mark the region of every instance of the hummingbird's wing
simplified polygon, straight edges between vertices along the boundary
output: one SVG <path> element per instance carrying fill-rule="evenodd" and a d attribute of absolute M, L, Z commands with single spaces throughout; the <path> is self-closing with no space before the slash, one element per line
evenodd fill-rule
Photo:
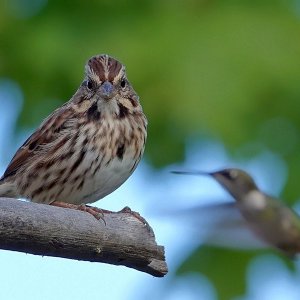
<path fill-rule="evenodd" d="M 235 202 L 225 202 L 221 200 L 211 199 L 210 203 L 206 203 L 201 205 L 197 205 L 190 208 L 178 208 L 171 210 L 169 207 L 159 213 L 163 214 L 164 218 L 169 217 L 174 218 L 184 226 L 188 228 L 188 232 L 190 233 L 202 244 L 228 248 L 243 249 L 259 249 L 268 246 L 263 242 L 250 230 L 249 225 L 245 220 L 238 209 Z"/>
<path fill-rule="evenodd" d="M 268 245 L 260 240 L 251 230 L 248 224 L 243 217 L 237 207 L 235 202 L 224 202 L 222 203 L 218 203 L 203 205 L 193 209 L 195 214 L 197 212 L 198 218 L 202 216 L 203 219 L 210 225 L 206 227 L 206 234 L 204 238 L 204 244 L 228 248 L 243 249 L 259 249 L 264 248 Z"/>

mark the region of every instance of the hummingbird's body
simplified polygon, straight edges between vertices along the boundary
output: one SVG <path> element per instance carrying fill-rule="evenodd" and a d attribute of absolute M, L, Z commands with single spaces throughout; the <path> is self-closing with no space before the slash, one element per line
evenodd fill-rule
<path fill-rule="evenodd" d="M 226 169 L 210 173 L 198 172 L 177 172 L 175 173 L 188 174 L 192 174 L 211 175 L 235 198 L 237 207 L 246 221 L 252 231 L 265 242 L 272 246 L 277 248 L 289 257 L 293 257 L 300 252 L 300 218 L 294 211 L 276 199 L 260 191 L 251 177 L 244 171 L 237 169 Z"/>
<path fill-rule="evenodd" d="M 251 229 L 262 239 L 269 244 L 276 247 L 289 256 L 293 256 L 299 252 L 300 252 L 300 220 L 294 211 L 275 199 L 257 190 L 258 191 L 253 191 L 242 197 L 240 201 L 237 201 L 237 206 L 243 216 L 248 223 Z"/>

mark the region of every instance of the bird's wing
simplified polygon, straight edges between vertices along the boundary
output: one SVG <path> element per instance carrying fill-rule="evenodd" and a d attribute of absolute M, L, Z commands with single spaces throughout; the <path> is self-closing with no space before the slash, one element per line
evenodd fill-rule
<path fill-rule="evenodd" d="M 41 125 L 24 143 L 17 151 L 9 164 L 0 181 L 4 180 L 13 175 L 23 166 L 27 164 L 28 160 L 34 160 L 34 158 L 38 153 L 39 148 L 43 145 L 49 144 L 57 139 L 61 130 L 65 128 L 65 124 L 70 118 L 72 111 L 63 106 L 52 113 Z"/>

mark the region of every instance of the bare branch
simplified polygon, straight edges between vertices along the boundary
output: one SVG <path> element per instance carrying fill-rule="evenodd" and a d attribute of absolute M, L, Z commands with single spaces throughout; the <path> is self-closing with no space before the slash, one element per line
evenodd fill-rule
<path fill-rule="evenodd" d="M 105 223 L 101 220 L 98 221 L 88 213 L 71 209 L 60 208 L 47 205 L 26 202 L 8 198 L 0 198 L 0 249 L 17 251 L 46 256 L 52 256 L 87 261 L 107 263 L 115 265 L 123 265 L 159 277 L 163 276 L 168 272 L 164 254 L 164 247 L 157 245 L 153 232 L 148 229 L 138 220 L 130 214 L 122 212 L 104 215 Z"/>

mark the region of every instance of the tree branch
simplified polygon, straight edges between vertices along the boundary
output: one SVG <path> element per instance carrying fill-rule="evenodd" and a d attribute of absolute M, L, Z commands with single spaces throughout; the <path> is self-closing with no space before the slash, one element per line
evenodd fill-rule
<path fill-rule="evenodd" d="M 164 254 L 164 247 L 157 245 L 153 231 L 148 229 L 144 224 L 128 213 L 120 213 L 104 214 L 105 223 L 101 220 L 97 220 L 88 213 L 72 209 L 68 209 L 5 198 L 0 198 L 0 249 L 17 251 L 46 256 L 52 256 L 80 260 L 106 263 L 116 265 L 123 265 L 159 277 L 163 276 L 168 272 Z"/>

